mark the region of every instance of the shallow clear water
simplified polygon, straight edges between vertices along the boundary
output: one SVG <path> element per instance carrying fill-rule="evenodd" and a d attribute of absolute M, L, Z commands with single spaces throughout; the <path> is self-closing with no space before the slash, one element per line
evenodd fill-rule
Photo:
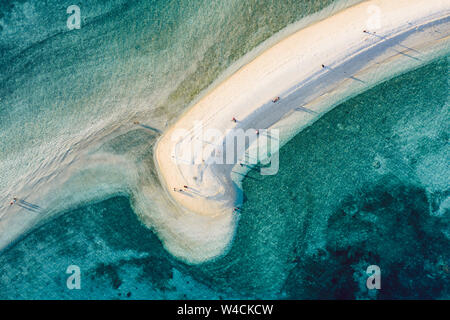
<path fill-rule="evenodd" d="M 283 298 L 296 299 L 331 298 L 449 298 L 450 231 L 448 145 L 449 123 L 449 59 L 444 57 L 426 66 L 386 82 L 342 104 L 291 140 L 280 152 L 280 172 L 274 176 L 261 176 L 253 171 L 244 182 L 246 199 L 235 240 L 229 254 L 215 261 L 197 266 L 188 266 L 172 258 L 162 247 L 158 239 L 138 221 L 126 198 L 118 197 L 66 213 L 27 236 L 0 255 L 0 298 L 115 298 L 122 299 L 145 298 L 153 299 L 174 298 Z M 376 293 L 365 288 L 367 265 L 380 265 L 382 276 L 382 290 Z M 79 265 L 82 271 L 82 290 L 69 291 L 65 285 L 66 277 L 65 270 L 69 264 Z"/>

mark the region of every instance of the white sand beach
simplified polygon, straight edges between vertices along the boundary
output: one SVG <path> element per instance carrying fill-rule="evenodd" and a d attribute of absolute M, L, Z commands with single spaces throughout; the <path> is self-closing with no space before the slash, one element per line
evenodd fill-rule
<path fill-rule="evenodd" d="M 190 159 L 179 161 L 178 156 L 185 153 L 190 145 L 187 141 L 195 143 L 205 138 L 200 134 L 215 129 L 223 133 L 213 144 L 224 144 L 228 130 L 236 128 L 246 129 L 280 129 L 280 145 L 284 144 L 302 129 L 311 124 L 339 103 L 387 79 L 418 66 L 448 51 L 450 28 L 450 2 L 443 0 L 374 0 L 361 3 L 294 33 L 261 54 L 207 93 L 185 113 L 178 120 L 158 141 L 155 152 L 160 178 L 179 213 L 176 219 L 188 229 L 193 228 L 166 245 L 173 254 L 192 263 L 201 262 L 218 256 L 224 252 L 232 239 L 239 214 L 234 209 L 242 204 L 242 193 L 240 183 L 248 168 L 235 164 L 218 164 L 199 161 L 199 154 L 193 154 Z M 184 136 L 176 135 L 180 130 L 187 130 Z M 276 96 L 281 98 L 275 103 L 271 102 Z M 203 147 L 208 149 L 210 142 L 205 142 Z"/>

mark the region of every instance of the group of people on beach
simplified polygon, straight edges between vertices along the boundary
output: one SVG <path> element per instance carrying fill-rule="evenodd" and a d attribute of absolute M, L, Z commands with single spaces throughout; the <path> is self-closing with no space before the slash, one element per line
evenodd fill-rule
<path fill-rule="evenodd" d="M 280 99 L 280 97 L 278 96 L 272 99 L 273 104 L 274 103 L 278 102 Z M 231 120 L 232 122 L 237 123 L 237 120 L 234 116 Z M 257 134 L 259 133 L 257 129 Z"/>
<path fill-rule="evenodd" d="M 177 190 L 178 189 L 174 187 L 174 189 L 173 187 L 174 192 L 180 191 L 178 192 L 183 192 L 183 191 L 188 189 L 188 186 L 186 185 L 183 186 L 184 189 L 180 188 Z"/>
<path fill-rule="evenodd" d="M 190 188 L 186 185 L 184 185 L 183 188 L 178 188 L 178 189 L 174 187 L 173 190 L 175 192 L 182 192 L 189 189 Z M 240 207 L 234 207 L 233 210 L 233 212 L 240 212 L 241 208 L 240 210 Z"/>
<path fill-rule="evenodd" d="M 14 205 L 17 201 L 19 199 L 17 197 L 13 197 L 13 199 L 10 203 L 10 206 Z"/>

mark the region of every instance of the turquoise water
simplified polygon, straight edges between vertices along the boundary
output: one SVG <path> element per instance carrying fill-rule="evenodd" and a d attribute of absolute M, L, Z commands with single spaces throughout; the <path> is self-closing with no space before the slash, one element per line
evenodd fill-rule
<path fill-rule="evenodd" d="M 6 1 L 0 2 L 0 204 L 0 226 L 11 195 L 34 196 L 40 193 L 57 208 L 70 208 L 53 214 L 52 219 L 0 252 L 0 299 L 53 299 L 102 298 L 106 299 L 335 298 L 449 298 L 448 128 L 448 57 L 380 85 L 346 102 L 301 133 L 280 151 L 281 168 L 277 175 L 263 177 L 253 172 L 244 182 L 246 200 L 233 246 L 227 255 L 215 261 L 191 267 L 171 257 L 154 233 L 142 224 L 130 205 L 133 200 L 127 187 L 108 189 L 101 179 L 123 169 L 112 162 L 79 174 L 93 179 L 98 202 L 94 205 L 74 191 L 88 186 L 59 174 L 83 167 L 82 155 L 100 151 L 115 159 L 122 156 L 140 168 L 146 184 L 159 188 L 152 160 L 152 145 L 158 136 L 196 97 L 245 54 L 289 24 L 331 5 L 321 18 L 356 1 L 232 1 L 192 0 L 178 1 L 81 1 L 82 29 L 66 31 L 68 0 L 28 1 Z M 383 289 L 376 294 L 365 289 L 365 269 L 371 263 L 381 267 Z M 66 287 L 66 267 L 72 263 L 81 267 L 83 289 L 70 291 Z M 138 118 L 145 126 L 120 130 Z M 126 180 L 135 173 L 132 169 L 124 173 Z M 24 212 L 24 218 L 32 217 L 32 212 Z M 43 200 L 36 196 L 39 206 Z"/>
<path fill-rule="evenodd" d="M 254 172 L 243 182 L 246 198 L 235 240 L 229 254 L 215 261 L 197 266 L 188 266 L 171 257 L 163 248 L 159 240 L 138 221 L 125 197 L 117 197 L 68 212 L 25 237 L 0 255 L 0 298 L 55 298 L 158 299 L 285 298 L 289 299 L 334 298 L 384 299 L 389 298 L 449 298 L 450 219 L 448 206 L 449 186 L 448 147 L 449 121 L 448 79 L 449 59 L 444 57 L 426 66 L 388 81 L 342 104 L 291 140 L 280 152 L 280 172 L 274 176 L 261 176 Z M 369 292 L 365 287 L 367 266 L 374 264 L 381 266 L 382 290 Z M 70 291 L 65 286 L 66 277 L 65 270 L 69 264 L 79 265 L 82 271 L 82 289 Z"/>

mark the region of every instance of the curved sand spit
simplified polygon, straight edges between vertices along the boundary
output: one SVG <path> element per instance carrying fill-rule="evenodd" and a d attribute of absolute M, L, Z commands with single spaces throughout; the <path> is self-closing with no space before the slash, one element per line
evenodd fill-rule
<path fill-rule="evenodd" d="M 280 129 L 279 144 L 283 145 L 299 131 L 312 123 L 341 101 L 366 89 L 383 80 L 422 64 L 437 56 L 449 52 L 450 2 L 437 0 L 380 0 L 364 2 L 294 33 L 264 52 L 209 92 L 193 106 L 160 138 L 155 151 L 155 158 L 161 179 L 178 213 L 178 223 L 186 225 L 186 232 L 165 242 L 166 246 L 174 255 L 193 263 L 200 262 L 216 257 L 225 251 L 232 239 L 238 215 L 234 208 L 240 206 L 242 199 L 240 183 L 248 167 L 238 164 L 244 161 L 242 153 L 237 155 L 239 159 L 233 164 L 223 164 L 211 163 L 212 157 L 211 146 L 226 146 L 226 136 L 230 130 L 240 128 L 245 130 Z M 188 153 L 196 143 L 201 152 Z M 208 132 L 222 132 L 212 137 Z M 272 100 L 276 97 L 281 97 L 275 104 Z"/>

